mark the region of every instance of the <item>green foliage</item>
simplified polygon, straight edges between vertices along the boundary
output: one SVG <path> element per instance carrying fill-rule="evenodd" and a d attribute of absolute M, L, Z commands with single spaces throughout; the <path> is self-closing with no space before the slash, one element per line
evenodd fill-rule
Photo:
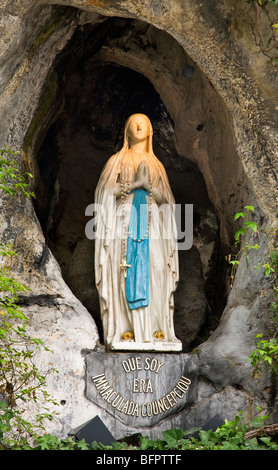
<path fill-rule="evenodd" d="M 245 206 L 246 211 L 237 213 L 234 217 L 234 220 L 238 220 L 241 218 L 247 218 L 244 222 L 243 226 L 238 229 L 235 234 L 235 245 L 237 248 L 240 244 L 240 249 L 235 256 L 229 255 L 228 258 L 229 264 L 233 265 L 232 266 L 232 270 L 231 277 L 233 282 L 237 267 L 240 263 L 239 257 L 244 256 L 247 263 L 249 260 L 249 252 L 252 250 L 259 250 L 260 246 L 256 243 L 252 244 L 246 241 L 244 242 L 245 237 L 248 232 L 258 233 L 258 222 L 248 219 L 249 213 L 254 212 L 254 206 Z M 261 262 L 254 266 L 255 269 L 259 269 L 263 267 L 265 276 L 268 276 L 276 270 L 273 265 L 276 255 L 276 262 L 278 259 L 278 250 L 272 250 L 269 256 L 271 261 L 266 261 L 262 266 Z"/>
<path fill-rule="evenodd" d="M 269 331 L 270 339 L 260 339 L 257 344 L 255 350 L 253 351 L 248 359 L 251 363 L 254 369 L 253 375 L 257 378 L 261 376 L 262 371 L 261 366 L 264 365 L 266 370 L 270 370 L 272 374 L 277 374 L 278 370 L 278 341 L 273 331 Z M 258 244 L 251 245 L 247 242 L 244 243 L 244 238 L 248 231 L 252 231 L 256 233 L 258 230 L 258 224 L 255 222 L 248 219 L 249 213 L 254 213 L 254 206 L 245 206 L 245 211 L 239 212 L 235 215 L 234 220 L 244 219 L 244 225 L 235 233 L 235 246 L 238 246 L 241 242 L 241 248 L 232 260 L 232 254 L 227 258 L 232 267 L 231 278 L 233 282 L 236 271 L 236 269 L 240 263 L 239 259 L 242 254 L 248 263 L 248 253 L 254 249 L 258 250 L 260 248 Z M 257 270 L 263 268 L 265 276 L 275 275 L 277 284 L 278 273 L 278 249 L 272 248 L 265 263 L 259 263 L 253 267 Z M 274 312 L 274 323 L 278 322 L 278 286 L 276 285 L 274 288 L 273 302 L 271 308 Z M 263 334 L 258 334 L 255 338 L 262 338 Z"/>
<path fill-rule="evenodd" d="M 245 235 L 249 228 L 250 229 L 254 232 L 257 232 L 258 228 L 258 224 L 254 221 L 247 220 L 244 222 L 244 226 L 239 229 L 235 234 L 235 245 L 237 246 L 240 242 L 240 237 Z M 244 218 L 248 217 L 248 213 L 253 212 L 254 212 L 254 207 L 249 205 L 248 205 L 246 206 L 245 207 L 246 211 L 237 213 L 234 217 L 234 220 L 238 220 L 240 218 Z M 248 249 L 255 248 L 254 246 L 249 246 Z M 260 248 L 256 244 L 256 249 Z"/>
<path fill-rule="evenodd" d="M 250 424 L 245 424 L 240 412 L 233 421 L 229 421 L 225 420 L 225 424 L 218 428 L 214 431 L 210 430 L 206 431 L 202 430 L 193 430 L 185 432 L 181 429 L 164 431 L 162 434 L 163 440 L 159 439 L 155 442 L 146 437 L 142 437 L 140 450 L 168 450 L 172 449 L 177 450 L 278 450 L 278 445 L 270 440 L 269 437 L 263 435 L 263 430 L 260 438 L 246 439 L 245 437 L 247 432 L 252 429 L 262 428 L 262 423 L 268 417 L 256 417 Z M 191 436 L 198 431 L 198 438 Z"/>
<path fill-rule="evenodd" d="M 0 190 L 2 189 L 4 192 L 13 196 L 18 192 L 22 193 L 29 198 L 31 197 L 35 197 L 34 193 L 29 191 L 28 188 L 29 187 L 27 179 L 28 177 L 32 178 L 31 173 L 25 171 L 25 174 L 21 174 L 18 168 L 18 164 L 16 158 L 21 152 L 13 152 L 7 145 L 5 148 L 0 150 Z"/>
<path fill-rule="evenodd" d="M 265 366 L 266 370 L 270 370 L 273 375 L 278 374 L 278 345 L 277 334 L 272 330 L 268 332 L 270 339 L 260 339 L 257 344 L 255 349 L 248 359 L 254 368 L 254 377 L 260 377 L 262 373 L 262 366 Z M 273 288 L 273 301 L 271 307 L 271 309 L 274 313 L 273 321 L 274 325 L 278 322 L 278 288 L 277 283 L 278 277 L 278 250 L 274 247 L 269 254 L 269 260 L 264 265 L 264 272 L 266 276 L 274 273 L 274 278 L 275 284 Z M 263 338 L 263 334 L 258 334 L 255 338 Z"/>
<path fill-rule="evenodd" d="M 45 418 L 52 419 L 52 415 L 41 404 L 53 402 L 44 388 L 46 377 L 40 373 L 34 362 L 34 354 L 42 349 L 49 351 L 39 339 L 31 337 L 28 332 L 28 319 L 18 304 L 18 294 L 29 290 L 11 277 L 9 270 L 5 265 L 5 260 L 16 255 L 10 244 L 0 243 L 0 375 L 0 447 L 4 448 L 15 442 L 19 443 L 26 442 L 27 437 L 33 437 L 38 430 L 43 428 L 43 422 Z M 17 163 L 14 158 L 17 154 L 6 148 L 0 151 L 0 187 L 5 193 L 13 196 L 19 191 L 29 198 L 34 195 L 29 191 L 25 176 L 21 175 L 17 167 Z M 40 402 L 43 411 L 36 414 L 32 425 L 24 419 L 24 413 L 19 411 L 18 405 L 31 402 L 36 403 Z M 48 372 L 54 370 L 50 367 Z"/>
<path fill-rule="evenodd" d="M 104 445 L 94 442 L 89 445 L 84 439 L 76 442 L 71 437 L 60 439 L 58 437 L 47 434 L 35 437 L 33 444 L 29 444 L 22 441 L 11 446 L 11 450 L 94 450 L 121 451 L 130 450 L 153 451 L 182 450 L 278 450 L 278 444 L 271 440 L 263 431 L 263 423 L 267 416 L 260 417 L 258 416 L 251 422 L 246 424 L 240 411 L 232 422 L 227 421 L 219 428 L 214 431 L 210 430 L 194 429 L 187 431 L 180 429 L 172 429 L 164 431 L 161 439 L 153 440 L 146 436 L 141 436 L 139 445 L 135 446 L 129 445 L 125 442 L 117 442 L 109 446 Z M 259 437 L 254 437 L 248 440 L 246 436 L 247 431 L 259 429 Z M 7 415 L 7 422 L 11 418 Z M 197 433 L 199 437 L 192 437 Z"/>
<path fill-rule="evenodd" d="M 245 211 L 242 211 L 235 214 L 234 220 L 245 219 L 243 225 L 236 231 L 235 236 L 235 245 L 237 248 L 240 244 L 240 248 L 236 255 L 228 255 L 227 259 L 229 263 L 232 267 L 231 272 L 231 282 L 230 286 L 232 287 L 237 268 L 240 263 L 240 257 L 243 255 L 248 263 L 249 259 L 249 254 L 250 250 L 257 250 L 261 247 L 257 244 L 252 245 L 248 242 L 243 243 L 245 237 L 248 232 L 252 232 L 257 233 L 258 229 L 258 223 L 254 221 L 249 219 L 249 214 L 254 212 L 254 206 L 248 205 L 244 207 Z"/>
<path fill-rule="evenodd" d="M 266 369 L 270 369 L 273 373 L 278 373 L 278 343 L 277 338 L 274 337 L 269 340 L 261 339 L 257 344 L 257 348 L 253 351 L 248 360 L 250 360 L 252 365 L 254 368 L 254 377 L 260 377 L 261 373 L 261 366 L 263 363 L 266 367 Z M 263 336 L 262 334 L 258 334 L 255 338 L 262 338 Z"/>
<path fill-rule="evenodd" d="M 51 450 L 89 450 L 89 446 L 83 438 L 81 441 L 76 442 L 71 438 L 66 438 L 60 439 L 56 436 L 48 434 L 44 434 L 46 435 L 36 437 L 33 445 L 26 444 L 18 448 L 24 450 L 44 450 L 42 451 Z"/>

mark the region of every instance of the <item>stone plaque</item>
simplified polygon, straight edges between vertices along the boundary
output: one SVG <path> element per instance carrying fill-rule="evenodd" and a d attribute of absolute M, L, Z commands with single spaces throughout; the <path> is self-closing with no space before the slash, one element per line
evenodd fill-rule
<path fill-rule="evenodd" d="M 193 356 L 186 354 L 126 353 L 115 353 L 93 352 L 86 356 L 86 397 L 104 409 L 114 417 L 125 424 L 136 427 L 146 427 L 151 426 L 166 418 L 176 414 L 195 401 L 197 392 L 196 387 L 197 375 L 196 364 Z"/>

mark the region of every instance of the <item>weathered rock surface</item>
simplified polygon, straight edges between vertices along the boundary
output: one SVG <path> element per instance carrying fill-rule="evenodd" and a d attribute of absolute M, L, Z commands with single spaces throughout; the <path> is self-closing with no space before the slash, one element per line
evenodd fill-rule
<path fill-rule="evenodd" d="M 196 211 L 193 251 L 182 254 L 181 267 L 182 277 L 177 297 L 177 320 L 186 352 L 193 355 L 197 380 L 194 401 L 182 411 L 144 432 L 155 437 L 164 429 L 181 425 L 185 428 L 201 425 L 216 414 L 231 420 L 239 409 L 249 418 L 257 414 L 257 404 L 275 421 L 274 389 L 268 374 L 259 380 L 253 379 L 248 357 L 255 346 L 257 333 L 266 333 L 272 327 L 271 298 L 271 281 L 252 267 L 266 259 L 277 222 L 277 80 L 275 68 L 254 40 L 255 14 L 249 9 L 248 26 L 245 18 L 247 3 L 241 2 L 237 14 L 228 0 L 208 2 L 171 0 L 133 2 L 129 0 L 59 0 L 59 5 L 47 0 L 39 4 L 33 0 L 3 0 L 0 7 L 0 107 L 1 111 L 0 142 L 22 152 L 22 168 L 28 168 L 33 173 L 37 197 L 35 205 L 19 197 L 15 200 L 2 197 L 1 225 L 2 241 L 12 241 L 18 254 L 16 262 L 11 266 L 15 277 L 32 290 L 21 302 L 31 321 L 31 328 L 54 352 L 37 357 L 40 364 L 45 369 L 50 359 L 60 373 L 49 378 L 50 393 L 61 402 L 58 416 L 48 431 L 63 435 L 98 413 L 117 438 L 129 432 L 85 395 L 85 353 L 92 352 L 98 343 L 97 301 L 91 276 L 93 248 L 84 235 L 86 205 L 92 201 L 94 186 L 104 162 L 117 148 L 126 105 L 123 94 L 115 89 L 116 105 L 111 106 L 111 95 L 101 83 L 120 84 L 123 69 L 129 69 L 124 77 L 142 75 L 153 85 L 137 93 L 137 101 L 148 88 L 150 100 L 154 99 L 153 87 L 158 96 L 153 114 L 158 132 L 157 147 L 160 158 L 164 160 L 177 200 L 183 203 L 193 203 Z M 231 292 L 227 287 L 225 255 L 232 250 L 233 235 L 238 226 L 232 217 L 248 203 L 254 205 L 261 231 L 250 241 L 260 244 L 260 250 L 252 252 L 249 262 L 241 261 Z M 190 349 L 193 340 L 197 346 L 201 326 L 216 331 L 192 353 Z M 94 69 L 100 72 L 92 76 L 92 84 L 85 80 Z M 264 18 L 262 28 L 267 38 L 267 25 Z M 91 107 L 85 102 L 93 92 Z M 274 6 L 268 11 L 271 18 L 275 16 Z M 115 109 L 122 109 L 114 123 Z M 190 302 L 186 302 L 191 278 Z M 89 160 L 88 150 L 95 149 Z"/>

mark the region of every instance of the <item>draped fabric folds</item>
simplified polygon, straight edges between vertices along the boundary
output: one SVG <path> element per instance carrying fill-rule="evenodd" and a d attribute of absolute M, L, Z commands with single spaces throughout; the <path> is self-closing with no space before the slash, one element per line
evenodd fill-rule
<path fill-rule="evenodd" d="M 173 295 L 178 283 L 178 260 L 175 219 L 174 214 L 174 200 L 165 170 L 162 164 L 152 152 L 152 131 L 150 127 L 149 152 L 134 152 L 129 149 L 127 140 L 126 131 L 122 150 L 109 158 L 101 174 L 95 193 L 95 203 L 98 208 L 97 213 L 97 229 L 95 241 L 95 280 L 99 295 L 100 308 L 105 342 L 109 349 L 114 342 L 122 341 L 122 335 L 127 331 L 133 332 L 135 342 L 149 342 L 154 341 L 154 331 L 162 331 L 165 336 L 165 341 L 178 341 L 175 336 L 173 324 L 174 303 Z M 135 177 L 138 167 L 144 159 L 148 164 L 152 187 L 157 189 L 162 196 L 159 206 L 153 197 L 151 208 L 151 216 L 148 237 L 140 243 L 134 241 L 129 237 L 127 244 L 127 264 L 132 265 L 127 270 L 126 279 L 120 266 L 122 261 L 123 245 L 121 199 L 115 197 L 115 189 L 119 181 L 120 172 L 124 166 L 128 166 L 131 173 L 131 178 Z M 134 201 L 135 211 L 142 202 L 149 203 L 149 194 L 145 191 L 137 190 L 127 195 L 124 216 L 130 231 L 134 237 L 141 236 L 147 222 L 146 215 L 133 221 L 131 208 Z M 163 207 L 166 211 L 167 227 L 167 237 L 163 232 L 165 228 L 165 219 L 163 222 Z"/>
<path fill-rule="evenodd" d="M 126 293 L 129 309 L 132 310 L 142 307 L 147 307 L 149 304 L 149 271 L 150 267 L 149 256 L 149 237 L 147 233 L 145 240 L 143 238 L 147 231 L 148 225 L 148 209 L 146 197 L 149 194 L 144 190 L 137 189 L 139 190 L 134 191 L 134 195 L 129 223 L 129 232 L 132 236 L 128 235 L 126 260 L 128 265 L 130 266 L 127 271 L 126 286 Z"/>

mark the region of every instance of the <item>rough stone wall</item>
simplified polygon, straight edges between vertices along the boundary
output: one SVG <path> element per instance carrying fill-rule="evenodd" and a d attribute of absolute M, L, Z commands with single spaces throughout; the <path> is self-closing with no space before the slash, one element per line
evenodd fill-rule
<path fill-rule="evenodd" d="M 213 88 L 211 99 L 216 99 L 230 127 L 229 146 L 233 148 L 239 159 L 238 168 L 224 166 L 223 171 L 234 171 L 234 178 L 247 178 L 250 194 L 263 227 L 270 235 L 277 222 L 277 73 L 254 40 L 252 28 L 247 26 L 238 3 L 239 13 L 235 16 L 232 2 L 170 0 L 133 2 L 129 0 L 67 0 L 38 2 L 33 0 L 4 0 L 0 7 L 0 106 L 1 112 L 0 135 L 1 145 L 8 144 L 23 153 L 22 166 L 27 165 L 36 177 L 37 169 L 33 158 L 37 132 L 55 114 L 47 100 L 57 92 L 52 67 L 57 55 L 69 41 L 78 24 L 103 21 L 103 17 L 121 17 L 137 19 L 148 23 L 172 36 L 200 70 L 205 78 L 199 79 Z M 60 416 L 48 430 L 63 434 L 100 411 L 84 397 L 84 363 L 82 350 L 93 350 L 98 340 L 95 324 L 88 312 L 72 293 L 63 280 L 58 264 L 47 246 L 32 204 L 19 198 L 14 202 L 5 197 L 2 201 L 2 239 L 13 242 L 19 255 L 14 270 L 14 275 L 33 290 L 30 297 L 22 300 L 24 309 L 31 315 L 33 328 L 55 352 L 50 357 L 56 368 L 63 371 L 49 382 L 50 390 L 67 406 L 60 406 Z M 249 266 L 241 263 L 225 310 L 218 328 L 196 353 L 200 379 L 197 403 L 180 416 L 175 417 L 171 425 L 199 425 L 201 416 L 212 417 L 218 412 L 231 420 L 239 409 L 251 416 L 255 414 L 258 403 L 275 418 L 275 410 L 268 391 L 271 387 L 269 376 L 256 382 L 252 377 L 252 370 L 246 359 L 255 346 L 255 333 L 267 331 L 271 324 L 270 301 L 271 282 L 264 278 L 261 271 L 252 271 L 251 266 L 265 259 L 272 240 L 261 231 L 258 240 L 262 250 L 253 254 Z M 211 145 L 218 148 L 213 136 L 214 125 L 210 120 L 206 140 L 197 132 L 189 143 L 184 132 L 185 110 L 171 104 L 170 95 L 164 90 L 164 102 L 176 124 L 175 136 L 179 153 L 191 154 L 206 178 L 208 191 L 220 215 L 229 223 L 234 214 L 224 214 L 228 200 L 219 198 L 222 173 L 219 169 L 219 155 L 208 161 L 207 147 Z M 151 75 L 151 68 L 147 68 L 150 80 L 159 88 L 161 82 Z M 166 77 L 177 91 L 177 98 L 181 89 L 172 77 Z M 253 26 L 256 20 L 253 10 L 248 10 L 249 20 Z M 46 357 L 41 359 L 43 366 L 50 359 Z M 163 426 L 151 431 L 155 436 Z M 111 53 L 111 49 L 100 52 L 105 55 Z M 225 139 L 220 132 L 220 140 L 222 146 Z M 225 179 L 221 194 L 225 195 Z M 122 54 L 118 47 L 113 53 Z M 102 418 L 110 421 L 103 411 Z M 44 86 L 48 87 L 44 97 Z M 245 4 L 242 13 L 247 12 Z M 138 60 L 138 53 L 132 56 Z M 129 57 L 119 57 L 123 61 Z M 37 112 L 38 105 L 42 115 Z"/>

